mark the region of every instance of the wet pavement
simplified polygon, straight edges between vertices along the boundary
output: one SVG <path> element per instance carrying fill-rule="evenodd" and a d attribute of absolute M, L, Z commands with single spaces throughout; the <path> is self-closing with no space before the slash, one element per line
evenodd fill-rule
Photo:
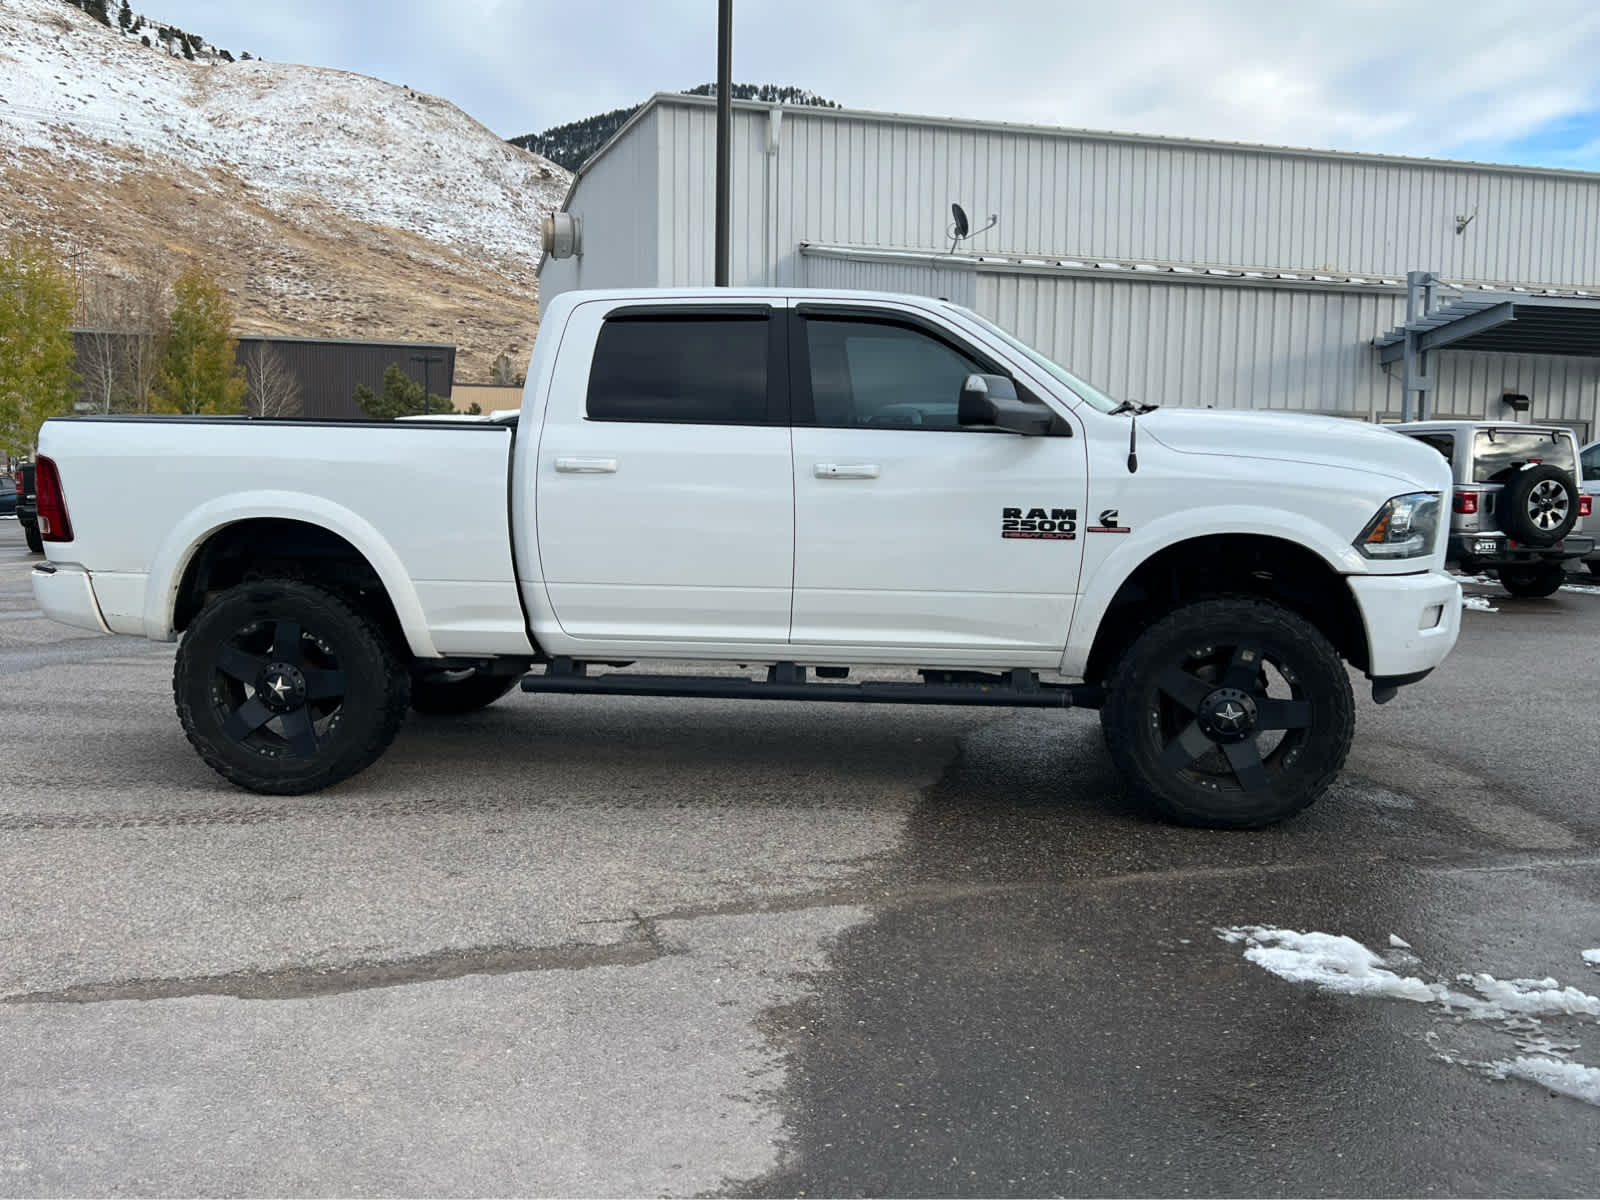
<path fill-rule="evenodd" d="M 467 719 L 411 722 L 376 768 L 323 796 L 275 800 L 228 789 L 194 758 L 169 707 L 170 646 L 76 635 L 34 613 L 20 531 L 0 521 L 0 1003 L 0 1195 L 129 1194 L 1336 1195 L 1593 1195 L 1600 1176 L 1600 1107 L 1473 1065 L 1510 1059 L 1541 1037 L 1569 1062 L 1600 1066 L 1600 1024 L 1586 1015 L 1471 1021 L 1431 1003 L 1331 993 L 1269 973 L 1216 930 L 1252 924 L 1351 936 L 1425 982 L 1546 977 L 1600 995 L 1600 975 L 1579 954 L 1600 946 L 1599 597 L 1579 590 L 1532 602 L 1472 584 L 1498 612 L 1468 612 L 1461 647 L 1434 677 L 1381 709 L 1361 699 L 1355 752 L 1336 789 L 1295 822 L 1261 833 L 1208 833 L 1154 823 L 1124 792 L 1090 715 L 516 696 Z"/>

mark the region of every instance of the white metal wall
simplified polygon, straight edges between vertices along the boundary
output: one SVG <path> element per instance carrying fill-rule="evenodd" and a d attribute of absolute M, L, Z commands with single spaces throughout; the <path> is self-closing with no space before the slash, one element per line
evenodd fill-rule
<path fill-rule="evenodd" d="M 1220 284 L 1210 285 L 1144 281 L 1124 276 L 1105 280 L 984 270 L 979 266 L 975 308 L 1116 397 L 1170 406 L 1299 410 L 1376 419 L 1399 416 L 1402 374 L 1398 365 L 1388 375 L 1378 366 L 1370 339 L 1404 322 L 1404 295 Z M 1434 354 L 1435 414 L 1513 420 L 1499 398 L 1506 392 L 1526 393 L 1534 403 L 1524 420 L 1555 419 L 1592 426 L 1600 383 L 1600 363 L 1593 359 L 1445 351 Z"/>
<path fill-rule="evenodd" d="M 768 112 L 764 106 L 735 106 L 732 278 L 745 283 L 798 281 L 793 249 L 802 242 L 946 250 L 950 203 L 961 202 L 978 226 L 997 213 L 998 227 L 969 244 L 977 251 L 1400 276 L 1410 269 L 1432 269 L 1449 278 L 1579 287 L 1600 284 L 1600 175 L 1125 137 L 785 107 L 775 156 L 767 153 Z M 708 99 L 669 97 L 657 101 L 662 180 L 663 283 L 710 282 L 715 109 Z M 768 228 L 776 233 L 778 279 L 772 279 Z M 1458 236 L 1456 216 L 1478 214 Z"/>
<path fill-rule="evenodd" d="M 664 185 L 659 162 L 658 110 L 646 110 L 631 130 L 590 166 L 581 180 L 582 194 L 569 194 L 569 210 L 584 217 L 583 255 L 564 259 L 545 258 L 540 271 L 540 291 L 546 298 L 577 288 L 600 288 L 653 282 L 660 225 L 657 198 Z"/>
<path fill-rule="evenodd" d="M 998 227 L 963 247 L 964 253 L 1172 263 L 1401 278 L 1408 269 L 1431 269 L 1453 279 L 1600 288 L 1600 175 L 1210 144 L 811 109 L 735 104 L 730 269 L 734 284 L 885 288 L 965 299 L 1115 394 L 1171 405 L 1284 408 L 1379 418 L 1400 411 L 1400 371 L 1382 372 L 1369 341 L 1403 322 L 1403 297 L 1395 292 L 1163 282 L 1125 275 L 1103 279 L 1015 273 L 982 263 L 961 290 L 930 268 L 802 254 L 805 244 L 944 252 L 950 202 L 960 201 L 978 226 L 997 212 Z M 546 297 L 573 287 L 707 285 L 713 274 L 715 107 L 709 99 L 661 96 L 577 179 L 567 207 L 585 218 L 583 258 L 544 263 L 540 289 Z M 1446 352 L 1436 356 L 1438 414 L 1509 418 L 1498 396 L 1513 390 L 1533 397 L 1532 417 L 1595 425 L 1600 363 L 1591 359 Z M 1458 236 L 1455 217 L 1478 214 Z"/>
<path fill-rule="evenodd" d="M 976 272 L 971 264 L 942 263 L 938 261 L 912 262 L 891 262 L 857 259 L 830 254 L 801 254 L 801 268 L 797 286 L 839 289 L 899 292 L 940 297 L 969 307 L 976 303 Z"/>

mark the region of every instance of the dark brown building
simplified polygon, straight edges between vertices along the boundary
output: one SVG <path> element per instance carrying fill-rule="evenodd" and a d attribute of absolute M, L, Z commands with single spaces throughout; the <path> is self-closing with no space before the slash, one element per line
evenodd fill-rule
<path fill-rule="evenodd" d="M 275 353 L 287 373 L 299 383 L 299 412 L 291 415 L 327 419 L 363 419 L 365 415 L 353 400 L 356 387 L 361 384 L 381 395 L 385 370 L 392 362 L 433 396 L 441 397 L 448 404 L 453 388 L 456 347 L 450 344 L 265 336 L 243 336 L 238 339 L 237 362 L 248 371 L 258 347 L 264 346 Z M 90 358 L 89 340 L 103 335 L 94 330 L 74 329 L 80 374 Z"/>

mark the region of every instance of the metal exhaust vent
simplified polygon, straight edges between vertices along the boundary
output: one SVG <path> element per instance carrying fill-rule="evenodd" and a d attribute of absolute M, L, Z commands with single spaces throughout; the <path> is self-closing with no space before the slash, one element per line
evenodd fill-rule
<path fill-rule="evenodd" d="M 582 255 L 582 218 L 565 212 L 556 212 L 544 217 L 542 236 L 542 248 L 551 258 L 560 259 Z"/>

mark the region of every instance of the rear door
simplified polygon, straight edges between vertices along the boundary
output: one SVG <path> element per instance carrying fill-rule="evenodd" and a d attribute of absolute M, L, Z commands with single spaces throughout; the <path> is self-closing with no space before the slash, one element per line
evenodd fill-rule
<path fill-rule="evenodd" d="M 962 427 L 956 418 L 961 384 L 971 372 L 1008 373 L 984 352 L 935 324 L 890 309 L 800 305 L 794 318 L 791 348 L 796 510 L 794 644 L 992 652 L 994 664 L 1026 665 L 1016 656 L 1032 652 L 1061 653 L 1070 624 L 1082 561 L 1086 483 L 1084 437 L 1066 435 L 1030 437 Z"/>
<path fill-rule="evenodd" d="M 793 563 L 793 499 L 783 311 L 764 304 L 681 303 L 624 306 L 598 301 L 580 305 L 563 331 L 537 458 L 536 513 L 539 553 L 548 597 L 560 628 L 572 638 L 782 642 L 788 637 Z"/>

